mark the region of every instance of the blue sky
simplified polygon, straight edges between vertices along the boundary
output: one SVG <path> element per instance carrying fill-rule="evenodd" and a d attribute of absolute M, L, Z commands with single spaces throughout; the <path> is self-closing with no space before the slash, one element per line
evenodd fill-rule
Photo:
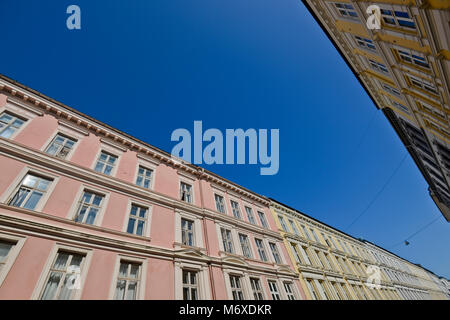
<path fill-rule="evenodd" d="M 193 130 L 193 120 L 202 120 L 204 128 L 218 128 L 224 132 L 228 128 L 280 129 L 280 171 L 275 176 L 259 176 L 259 166 L 241 165 L 213 165 L 206 168 L 256 192 L 276 199 L 355 236 L 364 238 L 388 249 L 440 215 L 427 191 L 427 184 L 409 156 L 376 202 L 349 230 L 345 229 L 366 207 L 402 160 L 406 150 L 382 113 L 378 111 L 336 50 L 304 6 L 299 0 L 238 0 L 220 1 L 214 0 L 50 1 L 2 0 L 0 7 L 0 26 L 3 31 L 0 55 L 0 72 L 26 85 L 108 124 L 169 152 L 175 144 L 170 141 L 171 132 L 179 127 Z M 449 225 L 443 217 L 411 240 L 410 246 L 400 245 L 391 250 L 397 254 L 450 279 Z M 66 7 L 72 4 L 80 5 L 82 13 L 82 31 L 69 31 L 66 27 Z"/>

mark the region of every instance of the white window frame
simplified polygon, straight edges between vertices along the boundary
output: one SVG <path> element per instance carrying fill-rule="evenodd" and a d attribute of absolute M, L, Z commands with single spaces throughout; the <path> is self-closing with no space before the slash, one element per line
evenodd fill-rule
<path fill-rule="evenodd" d="M 282 228 L 285 232 L 289 232 L 289 228 L 287 226 L 283 216 L 279 214 L 278 213 L 278 218 L 280 222 L 280 224 Z"/>
<path fill-rule="evenodd" d="M 284 280 L 283 282 L 282 280 L 283 289 L 285 293 L 287 300 L 298 300 L 298 297 L 296 293 L 295 286 L 294 282 L 292 281 Z M 288 292 L 288 290 L 286 290 L 286 286 L 287 285 L 291 292 Z"/>
<path fill-rule="evenodd" d="M 57 159 L 69 161 L 72 156 L 74 152 L 74 151 L 79 143 L 78 139 L 73 137 L 73 136 L 59 130 L 57 132 L 53 134 L 49 140 L 44 146 L 41 151 L 48 155 L 49 156 L 57 158 Z M 57 137 L 61 137 L 65 139 L 73 141 L 74 143 L 72 147 L 64 158 L 62 158 L 56 155 L 48 154 L 48 150 L 53 143 L 55 142 Z M 59 153 L 60 153 L 62 149 L 60 148 L 58 152 Z"/>
<path fill-rule="evenodd" d="M 116 257 L 115 267 L 112 275 L 113 277 L 111 283 L 109 294 L 109 300 L 115 300 L 115 295 L 116 289 L 119 273 L 120 265 L 122 261 L 132 263 L 140 264 L 140 270 L 141 276 L 139 280 L 138 290 L 136 300 L 144 300 L 146 294 L 145 290 L 146 290 L 147 264 L 148 265 L 147 259 L 130 256 L 126 255 L 118 254 Z"/>
<path fill-rule="evenodd" d="M 425 80 L 412 75 L 408 74 L 409 81 L 415 86 L 413 87 L 419 88 L 423 90 L 429 94 L 431 94 L 439 96 L 439 91 L 437 87 L 430 81 Z M 430 89 L 426 88 L 431 88 L 431 91 Z"/>
<path fill-rule="evenodd" d="M 295 235 L 300 235 L 300 233 L 298 227 L 297 227 L 295 219 L 288 219 L 288 222 Z"/>
<path fill-rule="evenodd" d="M 270 228 L 266 215 L 263 211 L 259 210 L 257 210 L 258 217 L 260 221 L 262 227 L 266 229 L 270 229 Z"/>
<path fill-rule="evenodd" d="M 175 300 L 183 300 L 183 283 L 182 274 L 183 270 L 187 270 L 192 271 L 197 273 L 198 295 L 198 300 L 211 300 L 211 295 L 209 281 L 209 274 L 208 267 L 203 264 L 199 264 L 191 262 L 183 261 L 176 261 L 175 264 L 174 276 L 175 288 Z"/>
<path fill-rule="evenodd" d="M 218 193 L 214 193 L 214 197 L 215 207 L 216 211 L 222 214 L 227 214 L 227 211 L 225 199 L 224 195 Z M 219 205 L 221 205 L 223 210 L 224 211 L 219 210 Z M 221 204 L 218 204 L 218 199 L 221 199 Z"/>
<path fill-rule="evenodd" d="M 5 127 L 1 129 L 0 128 L 0 132 L 3 132 L 5 129 L 10 127 L 16 120 L 20 120 L 23 121 L 22 125 L 18 128 L 15 129 L 11 136 L 7 138 L 1 137 L 3 139 L 14 140 L 16 137 L 24 128 L 30 121 L 31 120 L 26 117 L 25 117 L 19 113 L 13 111 L 8 108 L 4 108 L 0 109 L 0 116 L 6 113 L 10 116 L 13 117 L 13 121 L 10 123 Z"/>
<path fill-rule="evenodd" d="M 37 169 L 33 167 L 25 166 L 20 172 L 15 179 L 11 182 L 9 186 L 4 192 L 0 200 L 1 204 L 2 203 L 8 204 L 12 199 L 15 195 L 21 186 L 22 182 L 28 174 L 33 175 L 41 176 L 44 178 L 51 180 L 50 184 L 44 195 L 40 199 L 33 211 L 41 212 L 47 203 L 50 196 L 53 192 L 55 188 L 59 181 L 59 176 Z"/>
<path fill-rule="evenodd" d="M 7 233 L 0 233 L 0 241 L 8 242 L 13 244 L 13 247 L 9 251 L 3 266 L 0 271 L 0 288 L 3 283 L 15 262 L 25 243 L 26 239 L 25 237 L 15 235 Z"/>
<path fill-rule="evenodd" d="M 272 261 L 276 264 L 284 264 L 284 260 L 283 260 L 281 252 L 279 247 L 278 242 L 274 241 L 268 241 L 268 243 L 272 257 Z M 277 262 L 275 256 L 276 256 L 275 253 L 278 255 L 279 261 L 280 262 Z M 274 247 L 276 251 L 274 254 L 273 248 L 271 245 L 272 243 Z"/>
<path fill-rule="evenodd" d="M 95 173 L 104 175 L 110 177 L 115 177 L 116 173 L 117 172 L 121 156 L 114 150 L 112 152 L 110 148 L 106 148 L 103 146 L 101 146 L 93 162 L 92 169 Z M 100 156 L 104 153 L 109 157 L 111 156 L 116 157 L 116 161 L 115 161 L 112 169 L 110 174 L 108 175 L 104 173 L 104 169 L 106 168 L 106 163 L 104 166 L 101 172 L 95 170 L 96 166 L 100 159 Z"/>
<path fill-rule="evenodd" d="M 245 258 L 252 259 L 253 259 L 254 255 L 252 247 L 250 240 L 250 238 L 248 234 L 242 232 L 238 232 L 238 234 L 239 242 L 242 254 Z M 246 237 L 246 243 L 249 255 L 250 256 L 246 256 L 244 253 L 244 250 L 243 245 L 241 239 L 241 235 Z"/>
<path fill-rule="evenodd" d="M 230 198 L 230 206 L 233 217 L 235 217 L 237 219 L 241 220 L 243 219 L 242 214 L 242 212 L 240 208 L 240 204 L 239 201 L 233 198 Z M 233 208 L 233 203 L 237 204 L 237 208 Z M 236 211 L 237 209 L 237 213 L 236 215 Z"/>
<path fill-rule="evenodd" d="M 253 214 L 253 209 L 251 205 L 244 205 L 244 210 L 246 214 L 246 217 L 249 223 L 253 225 L 257 225 L 257 224 L 254 213 Z M 247 209 L 250 209 L 250 215 L 247 210 Z M 252 218 L 253 219 L 248 218 L 251 216 Z M 254 221 L 252 223 L 251 219 L 252 220 Z"/>
<path fill-rule="evenodd" d="M 50 270 L 59 252 L 71 252 L 77 254 L 83 255 L 85 257 L 82 269 L 80 275 L 80 289 L 73 289 L 77 290 L 71 300 L 80 300 L 84 289 L 87 275 L 88 274 L 93 252 L 91 249 L 79 247 L 64 245 L 66 244 L 56 243 L 53 247 L 48 257 L 31 297 L 32 300 L 39 300 L 47 283 L 47 279 L 50 273 Z"/>
<path fill-rule="evenodd" d="M 262 281 L 260 277 L 259 276 L 251 275 L 249 276 L 250 286 L 251 292 L 253 296 L 253 300 L 260 300 L 266 300 L 266 296 Z M 253 280 L 257 280 L 257 282 L 259 286 L 259 290 L 255 288 L 254 290 L 253 285 L 252 279 Z M 258 299 L 255 298 L 255 295 L 259 295 L 259 294 L 261 295 L 261 299 L 258 298 Z"/>
<path fill-rule="evenodd" d="M 147 190 L 153 190 L 154 188 L 154 183 L 155 169 L 141 164 L 140 162 L 139 164 L 138 162 L 134 180 L 134 184 L 139 187 L 143 188 Z M 139 172 L 141 168 L 144 170 L 144 174 L 142 176 L 142 185 L 139 185 L 137 179 L 139 178 L 140 174 Z M 148 180 L 149 179 L 149 184 L 148 188 L 144 186 L 144 184 L 145 180 Z M 151 171 L 150 178 L 148 179 L 148 178 L 145 174 L 147 171 Z"/>
<path fill-rule="evenodd" d="M 381 16 L 382 22 L 385 26 L 389 26 L 406 30 L 417 30 L 417 25 L 410 15 L 411 14 L 401 7 L 395 6 L 391 6 L 379 4 L 379 6 L 381 10 Z M 399 24 L 399 20 L 406 21 L 414 23 L 414 28 L 403 26 Z M 409 18 L 402 17 L 398 17 L 395 15 L 395 11 L 400 11 L 404 12 L 408 14 Z M 390 19 L 394 20 L 394 24 L 386 22 L 385 18 L 386 19 Z M 386 10 L 391 12 L 393 14 L 388 14 L 384 12 L 382 10 Z"/>
<path fill-rule="evenodd" d="M 415 51 L 404 48 L 398 49 L 400 48 L 395 48 L 396 51 L 399 57 L 401 62 L 410 64 L 414 66 L 423 68 L 429 70 L 431 69 L 430 63 L 427 58 L 427 57 L 422 55 L 422 54 Z M 426 65 L 419 64 L 422 63 Z M 419 63 L 415 62 L 419 61 Z M 407 60 L 409 59 L 410 61 Z"/>
<path fill-rule="evenodd" d="M 249 279 L 248 275 L 243 272 L 239 270 L 229 269 L 224 269 L 225 285 L 227 293 L 227 295 L 229 300 L 233 300 L 233 296 L 232 292 L 230 276 L 240 277 L 240 282 L 242 294 L 243 296 L 243 300 L 246 300 L 250 298 L 248 297 L 253 297 L 253 294 L 250 295 L 251 291 Z"/>
<path fill-rule="evenodd" d="M 179 210 L 175 210 L 175 244 L 182 245 L 182 236 L 181 219 L 189 220 L 194 222 L 194 247 L 201 248 L 204 246 L 203 238 L 202 219 L 192 214 Z"/>
<path fill-rule="evenodd" d="M 107 206 L 109 201 L 110 193 L 103 190 L 98 189 L 89 185 L 82 184 L 79 189 L 75 197 L 71 207 L 66 217 L 68 219 L 74 221 L 77 214 L 80 202 L 84 193 L 84 191 L 88 191 L 96 193 L 104 196 L 103 201 L 101 208 L 97 214 L 95 221 L 93 226 L 101 226 L 103 221 Z M 87 226 L 91 226 L 84 223 L 81 225 Z M 76 222 L 80 224 L 82 223 Z"/>
<path fill-rule="evenodd" d="M 270 295 L 272 300 L 282 300 L 282 295 L 280 291 L 280 287 L 279 283 L 280 282 L 275 279 L 269 278 L 267 278 L 267 287 L 268 285 Z M 276 289 L 276 291 L 274 291 L 271 285 L 272 284 L 274 284 Z M 278 299 L 274 299 L 274 295 L 278 295 Z"/>
<path fill-rule="evenodd" d="M 227 253 L 230 254 L 236 254 L 236 249 L 235 242 L 233 238 L 233 229 L 221 226 L 220 228 L 221 246 L 223 250 L 222 251 Z M 226 250 L 225 246 L 224 245 L 225 241 L 227 243 L 227 247 L 231 245 L 230 251 Z M 224 239 L 224 232 L 227 237 L 228 238 Z M 229 234 L 229 239 L 228 237 Z"/>
<path fill-rule="evenodd" d="M 355 6 L 351 3 L 335 1 L 333 3 L 332 1 L 332 6 L 334 9 L 338 17 L 351 20 L 355 20 L 359 21 L 360 19 L 358 13 L 355 8 Z M 345 6 L 349 6 L 349 5 L 353 7 L 351 8 L 345 8 Z M 349 12 L 353 12 L 356 16 L 349 14 Z M 344 7 L 340 8 L 336 5 L 340 5 Z M 343 14 L 342 12 L 343 11 L 347 14 Z"/>
<path fill-rule="evenodd" d="M 376 45 L 375 47 L 375 42 L 373 42 L 373 40 L 360 36 L 356 35 L 353 35 L 353 38 L 357 46 L 366 50 L 368 50 L 372 52 L 377 52 Z M 375 48 L 371 48 L 369 45 L 373 46 Z"/>
<path fill-rule="evenodd" d="M 384 64 L 369 58 L 367 58 L 367 62 L 370 67 L 374 70 L 380 73 L 385 74 L 390 74 L 388 67 Z"/>
<path fill-rule="evenodd" d="M 179 195 L 178 196 L 180 201 L 191 204 L 194 204 L 194 181 L 181 178 L 179 180 L 179 187 L 178 191 Z M 187 201 L 182 199 L 182 185 L 184 184 L 190 186 L 190 201 Z"/>
<path fill-rule="evenodd" d="M 129 235 L 149 238 L 151 235 L 151 230 L 152 212 L 153 206 L 147 204 L 142 202 L 130 199 L 128 202 L 122 231 L 128 234 Z M 127 231 L 128 227 L 129 219 L 131 215 L 131 209 L 133 205 L 147 209 L 147 214 L 144 231 L 142 236 L 136 234 L 132 234 Z M 143 220 L 145 219 L 139 218 L 139 220 Z M 137 225 L 135 225 L 135 228 L 137 228 Z"/>
<path fill-rule="evenodd" d="M 254 241 L 256 248 L 256 250 L 258 254 L 258 259 L 263 262 L 270 262 L 269 257 L 267 253 L 267 250 L 264 239 L 262 238 L 254 237 Z M 261 254 L 260 249 L 262 249 L 263 252 L 265 257 L 265 261 L 262 257 Z M 261 241 L 262 248 L 260 248 L 258 246 L 257 241 Z"/>

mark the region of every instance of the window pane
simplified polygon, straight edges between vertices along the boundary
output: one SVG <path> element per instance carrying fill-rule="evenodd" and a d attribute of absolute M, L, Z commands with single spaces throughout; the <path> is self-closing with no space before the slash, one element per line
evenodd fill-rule
<path fill-rule="evenodd" d="M 16 207 L 20 207 L 22 204 L 25 198 L 26 198 L 30 191 L 28 190 L 24 189 L 20 188 L 22 189 L 19 189 L 15 196 L 11 199 L 10 204 L 11 205 Z"/>
<path fill-rule="evenodd" d="M 31 210 L 35 209 L 36 206 L 43 194 L 39 192 L 35 191 L 34 191 L 29 198 L 24 206 L 25 209 L 29 209 Z"/>
<path fill-rule="evenodd" d="M 116 300 L 122 300 L 124 299 L 125 289 L 126 284 L 125 280 L 119 280 L 117 283 L 115 297 Z"/>
<path fill-rule="evenodd" d="M 136 298 L 137 287 L 137 283 L 135 282 L 130 282 L 128 286 L 127 294 L 126 299 L 127 300 L 135 300 Z"/>
<path fill-rule="evenodd" d="M 141 220 L 138 221 L 138 222 L 136 234 L 141 236 L 143 235 L 145 222 Z"/>
<path fill-rule="evenodd" d="M 94 224 L 95 219 L 98 211 L 99 210 L 95 208 L 91 208 L 89 211 L 89 212 L 88 216 L 86 220 L 86 224 Z"/>
<path fill-rule="evenodd" d="M 9 252 L 13 246 L 13 244 L 8 242 L 2 242 L 4 241 L 0 242 L 0 263 L 4 262 L 5 261 L 7 256 Z"/>
<path fill-rule="evenodd" d="M 57 289 L 63 273 L 51 272 L 43 293 L 41 299 L 44 300 L 50 300 L 54 298 L 56 294 Z"/>
<path fill-rule="evenodd" d="M 58 254 L 53 266 L 53 269 L 60 270 L 65 270 L 69 255 L 70 254 L 62 252 Z"/>
<path fill-rule="evenodd" d="M 127 232 L 132 234 L 134 231 L 135 222 L 136 220 L 132 218 L 130 218 L 129 221 L 128 225 Z"/>

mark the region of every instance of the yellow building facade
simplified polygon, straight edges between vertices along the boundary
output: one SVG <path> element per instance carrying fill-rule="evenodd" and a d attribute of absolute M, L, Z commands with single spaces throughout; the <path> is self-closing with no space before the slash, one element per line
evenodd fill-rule
<path fill-rule="evenodd" d="M 272 199 L 270 209 L 291 259 L 299 275 L 299 280 L 308 299 L 315 300 L 403 300 L 446 299 L 445 295 L 427 274 L 425 270 L 367 241 L 354 238 L 298 211 Z"/>
<path fill-rule="evenodd" d="M 399 136 L 429 185 L 430 195 L 446 219 L 450 222 L 450 129 L 449 125 L 450 103 L 450 43 L 450 0 L 380 0 L 376 1 L 356 0 L 302 0 L 347 63 L 378 109 L 382 111 Z M 366 22 L 372 14 L 379 18 L 380 24 L 378 29 Z"/>

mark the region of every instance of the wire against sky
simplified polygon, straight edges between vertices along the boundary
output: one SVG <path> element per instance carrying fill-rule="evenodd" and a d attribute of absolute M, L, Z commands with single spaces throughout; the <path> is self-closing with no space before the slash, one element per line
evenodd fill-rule
<path fill-rule="evenodd" d="M 388 185 L 397 172 L 400 168 L 404 162 L 408 154 L 407 151 L 404 156 L 398 165 L 390 176 L 382 187 L 374 197 L 369 203 L 367 206 L 353 221 L 346 229 L 346 231 L 356 223 L 370 208 L 372 206 Z"/>
<path fill-rule="evenodd" d="M 435 222 L 438 221 L 441 216 L 439 216 L 437 217 L 427 224 L 412 234 L 404 240 L 400 241 L 391 247 L 387 249 L 390 250 L 409 240 L 418 234 L 423 231 L 430 226 Z"/>

